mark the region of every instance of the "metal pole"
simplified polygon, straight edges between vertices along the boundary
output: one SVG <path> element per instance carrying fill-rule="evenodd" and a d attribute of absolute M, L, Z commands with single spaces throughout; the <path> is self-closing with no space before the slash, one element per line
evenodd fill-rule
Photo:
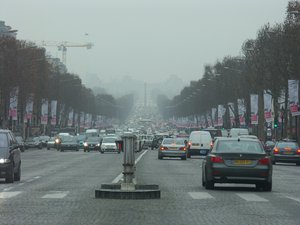
<path fill-rule="evenodd" d="M 136 140 L 136 136 L 132 134 L 127 134 L 123 136 L 122 137 L 124 148 L 123 168 L 124 181 L 123 179 L 122 189 L 129 190 L 131 190 L 135 188 L 134 183 L 133 185 L 134 171 L 135 162 L 134 151 L 134 147 Z"/>

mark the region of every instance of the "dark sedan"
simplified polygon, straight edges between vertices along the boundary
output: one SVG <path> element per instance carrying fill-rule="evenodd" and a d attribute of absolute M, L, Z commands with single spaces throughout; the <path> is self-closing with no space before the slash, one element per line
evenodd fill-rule
<path fill-rule="evenodd" d="M 259 140 L 244 138 L 217 138 L 216 142 L 213 148 L 203 161 L 202 168 L 202 184 L 207 189 L 213 189 L 215 183 L 234 183 L 255 184 L 257 189 L 262 189 L 266 191 L 272 191 L 272 165 L 270 157 L 268 157 Z"/>
<path fill-rule="evenodd" d="M 88 137 L 83 144 L 84 148 L 84 152 L 89 152 L 90 150 L 99 151 L 100 151 L 101 143 L 101 139 L 100 137 L 96 137 L 90 136 L 92 137 Z"/>
<path fill-rule="evenodd" d="M 79 151 L 79 144 L 77 138 L 77 137 L 69 135 L 70 136 L 61 136 L 61 143 L 58 144 L 58 150 L 63 151 L 68 150 L 72 150 Z"/>
<path fill-rule="evenodd" d="M 296 163 L 297 166 L 300 166 L 300 150 L 299 146 L 297 142 L 289 141 L 281 141 L 277 142 L 274 148 L 272 154 L 271 152 L 272 160 L 273 164 L 275 164 L 277 162 Z"/>

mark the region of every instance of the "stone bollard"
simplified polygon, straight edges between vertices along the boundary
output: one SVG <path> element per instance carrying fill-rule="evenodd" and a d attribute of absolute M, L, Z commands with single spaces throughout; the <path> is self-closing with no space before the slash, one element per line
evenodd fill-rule
<path fill-rule="evenodd" d="M 135 186 L 133 182 L 134 177 L 135 163 L 135 154 L 134 150 L 136 142 L 137 137 L 135 135 L 131 134 L 127 134 L 123 136 L 122 137 L 124 150 L 123 167 L 123 175 L 124 177 L 123 182 L 121 185 L 121 189 L 124 190 L 134 190 L 135 188 Z"/>

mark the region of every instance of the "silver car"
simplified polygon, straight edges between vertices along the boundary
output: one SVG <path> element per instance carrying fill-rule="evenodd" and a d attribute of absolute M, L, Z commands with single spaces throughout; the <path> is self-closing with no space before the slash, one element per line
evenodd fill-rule
<path fill-rule="evenodd" d="M 187 156 L 187 152 L 186 141 L 184 138 L 164 138 L 159 148 L 158 153 L 158 159 L 163 159 L 163 157 L 179 157 L 183 160 L 186 160 Z"/>

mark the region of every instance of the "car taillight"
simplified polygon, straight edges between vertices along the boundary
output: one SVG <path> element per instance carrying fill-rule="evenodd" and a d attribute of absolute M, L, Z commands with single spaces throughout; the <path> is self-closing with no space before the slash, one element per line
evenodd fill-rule
<path fill-rule="evenodd" d="M 273 151 L 274 154 L 279 154 L 279 149 L 278 148 L 274 148 Z"/>
<path fill-rule="evenodd" d="M 161 150 L 167 150 L 169 148 L 161 146 L 160 149 Z"/>
<path fill-rule="evenodd" d="M 218 156 L 211 156 L 211 162 L 214 163 L 224 163 L 224 159 L 223 161 L 222 157 Z"/>
<path fill-rule="evenodd" d="M 270 158 L 266 157 L 261 159 L 260 158 L 259 163 L 261 165 L 269 165 L 270 163 Z"/>
<path fill-rule="evenodd" d="M 181 147 L 180 150 L 186 151 L 186 147 Z"/>
<path fill-rule="evenodd" d="M 300 155 L 300 150 L 299 148 L 296 152 L 297 155 Z"/>

